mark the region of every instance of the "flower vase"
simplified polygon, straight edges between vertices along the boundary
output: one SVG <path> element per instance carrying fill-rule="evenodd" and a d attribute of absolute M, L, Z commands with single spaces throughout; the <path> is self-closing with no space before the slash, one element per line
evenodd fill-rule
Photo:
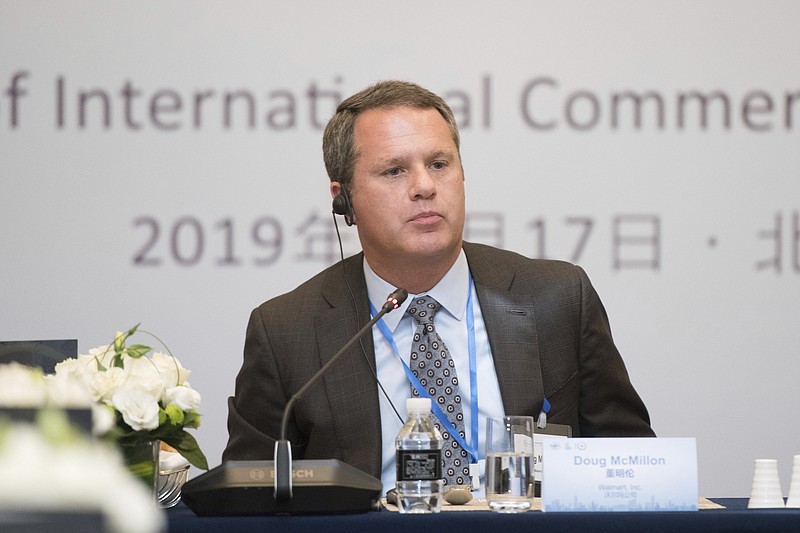
<path fill-rule="evenodd" d="M 154 500 L 156 495 L 158 475 L 160 444 L 160 440 L 134 439 L 127 439 L 125 440 L 120 440 L 118 444 L 123 456 L 125 465 L 134 477 L 142 481 L 143 485 L 153 494 Z"/>

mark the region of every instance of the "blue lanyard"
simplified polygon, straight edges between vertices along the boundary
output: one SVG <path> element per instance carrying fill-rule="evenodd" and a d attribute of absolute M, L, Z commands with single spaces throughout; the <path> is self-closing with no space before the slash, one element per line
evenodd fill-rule
<path fill-rule="evenodd" d="M 474 446 L 468 446 L 466 442 L 434 401 L 431 402 L 433 412 L 443 426 L 470 456 L 472 463 L 478 463 L 478 397 L 476 361 L 476 348 L 474 318 L 474 313 L 472 305 L 473 280 L 470 274 L 469 279 L 469 291 L 466 307 L 467 315 L 468 343 L 470 374 L 471 439 Z M 391 332 L 382 319 L 377 324 L 379 329 L 399 359 L 410 382 L 422 397 L 430 398 L 430 396 L 414 374 L 400 354 Z M 371 313 L 373 317 L 378 313 L 370 301 Z"/>

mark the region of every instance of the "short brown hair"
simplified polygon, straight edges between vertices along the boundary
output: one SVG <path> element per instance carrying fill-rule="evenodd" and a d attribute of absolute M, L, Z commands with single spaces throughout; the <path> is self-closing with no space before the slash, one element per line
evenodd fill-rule
<path fill-rule="evenodd" d="M 423 109 L 436 109 L 444 119 L 451 133 L 456 148 L 460 150 L 460 139 L 457 125 L 452 111 L 443 99 L 434 93 L 418 85 L 409 82 L 393 80 L 379 82 L 349 97 L 340 104 L 324 130 L 323 139 L 323 156 L 327 172 L 331 181 L 337 181 L 349 191 L 357 155 L 354 140 L 355 120 L 360 113 L 369 109 L 401 107 L 413 107 Z"/>

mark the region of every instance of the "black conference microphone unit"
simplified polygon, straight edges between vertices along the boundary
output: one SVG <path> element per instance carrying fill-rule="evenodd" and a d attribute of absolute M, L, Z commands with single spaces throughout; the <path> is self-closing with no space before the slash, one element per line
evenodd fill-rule
<path fill-rule="evenodd" d="M 290 444 L 286 437 L 288 421 L 292 407 L 309 388 L 321 378 L 332 365 L 370 330 L 381 317 L 400 306 L 408 296 L 407 290 L 400 288 L 391 293 L 378 313 L 363 327 L 302 387 L 291 397 L 284 409 L 280 439 L 275 444 L 274 461 L 229 461 L 187 482 L 182 488 L 182 501 L 199 516 L 228 516 L 281 514 L 350 513 L 365 512 L 374 508 L 382 490 L 381 481 L 362 471 L 336 459 L 292 461 Z"/>

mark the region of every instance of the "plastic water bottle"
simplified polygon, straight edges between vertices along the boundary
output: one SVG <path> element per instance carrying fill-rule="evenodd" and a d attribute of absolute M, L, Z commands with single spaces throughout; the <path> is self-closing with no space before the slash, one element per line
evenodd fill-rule
<path fill-rule="evenodd" d="M 409 398 L 406 403 L 408 419 L 396 438 L 396 488 L 399 513 L 440 513 L 443 487 L 441 460 L 442 436 L 430 420 L 431 400 L 427 398 Z"/>

